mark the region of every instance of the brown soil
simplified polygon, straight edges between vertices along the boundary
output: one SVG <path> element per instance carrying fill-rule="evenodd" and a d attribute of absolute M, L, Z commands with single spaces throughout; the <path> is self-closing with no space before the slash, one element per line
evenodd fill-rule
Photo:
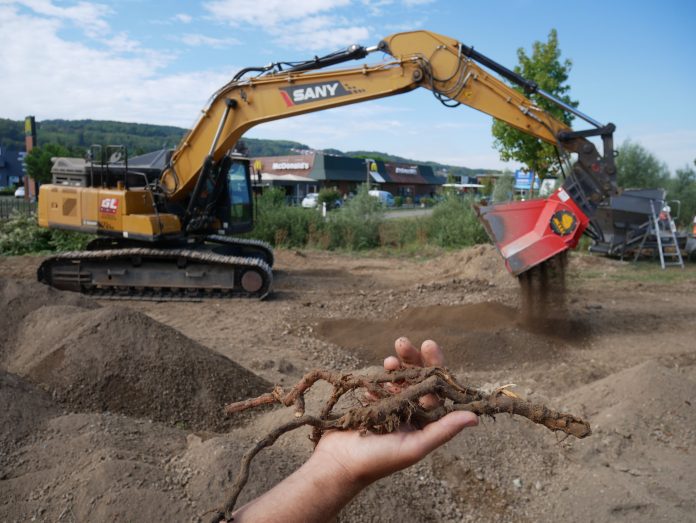
<path fill-rule="evenodd" d="M 542 359 L 562 359 L 573 346 L 568 342 L 575 342 L 583 336 L 583 326 L 564 320 L 558 320 L 544 327 L 538 324 L 530 325 L 527 316 L 520 315 L 517 309 L 497 302 L 480 303 L 456 305 L 438 305 L 427 307 L 410 307 L 398 313 L 393 319 L 383 320 L 338 319 L 326 320 L 319 323 L 317 333 L 324 339 L 350 350 L 368 364 L 375 365 L 381 364 L 385 357 L 385 347 L 389 347 L 398 337 L 407 332 L 412 339 L 421 340 L 437 337 L 437 342 L 447 351 L 447 366 L 453 369 L 470 370 L 481 370 L 507 368 L 525 362 L 532 362 Z"/>
<path fill-rule="evenodd" d="M 219 405 L 268 390 L 270 383 L 231 361 L 140 312 L 109 305 L 102 307 L 84 298 L 77 300 L 75 294 L 55 292 L 36 283 L 2 282 L 0 288 L 0 300 L 11 303 L 17 293 L 26 297 L 19 308 L 9 310 L 8 318 L 13 319 L 12 333 L 2 362 L 6 369 L 35 383 L 50 393 L 54 399 L 80 411 L 110 411 L 200 429 L 218 430 L 229 428 L 232 422 L 223 415 Z M 60 303 L 78 303 L 85 308 Z"/>
<path fill-rule="evenodd" d="M 394 338 L 405 335 L 417 343 L 431 337 L 445 346 L 447 364 L 465 382 L 487 389 L 514 382 L 518 394 L 587 417 L 595 433 L 582 441 L 560 441 L 545 429 L 505 415 L 468 430 L 422 462 L 366 489 L 339 515 L 340 522 L 389 521 L 691 521 L 695 512 L 696 452 L 696 322 L 696 267 L 684 269 L 695 277 L 673 284 L 636 280 L 631 264 L 586 256 L 570 256 L 564 306 L 530 322 L 516 281 L 507 275 L 494 248 L 485 245 L 428 260 L 358 257 L 309 251 L 278 251 L 275 296 L 261 303 L 239 300 L 198 303 L 96 303 L 68 293 L 58 293 L 32 283 L 38 257 L 0 258 L 0 275 L 23 281 L 0 281 L 0 368 L 20 375 L 0 373 L 0 521 L 194 520 L 225 497 L 241 455 L 251 442 L 293 414 L 269 409 L 248 420 L 235 418 L 226 427 L 214 407 L 278 383 L 289 385 L 315 366 L 344 371 L 378 363 L 392 351 Z M 241 503 L 273 485 L 300 464 L 312 450 L 306 433 L 297 432 L 285 436 L 256 459 Z"/>

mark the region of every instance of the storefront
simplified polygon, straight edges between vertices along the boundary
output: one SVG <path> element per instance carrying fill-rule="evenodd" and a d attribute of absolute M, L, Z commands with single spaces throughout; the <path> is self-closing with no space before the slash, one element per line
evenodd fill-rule
<path fill-rule="evenodd" d="M 271 157 L 260 157 L 252 159 L 251 164 L 255 174 L 254 185 L 262 187 L 279 187 L 284 190 L 289 201 L 296 204 L 300 202 L 305 195 L 312 192 L 318 192 L 320 185 L 311 175 L 315 158 L 314 154 Z"/>
<path fill-rule="evenodd" d="M 416 202 L 420 197 L 433 196 L 446 180 L 435 175 L 430 165 L 406 164 L 334 155 L 313 152 L 307 154 L 288 156 L 252 158 L 252 164 L 256 172 L 260 174 L 260 183 L 265 186 L 283 186 L 288 196 L 297 201 L 310 192 L 317 192 L 322 188 L 335 188 L 344 196 L 354 193 L 359 185 L 369 183 L 372 188 L 388 191 L 395 196 L 413 198 Z"/>

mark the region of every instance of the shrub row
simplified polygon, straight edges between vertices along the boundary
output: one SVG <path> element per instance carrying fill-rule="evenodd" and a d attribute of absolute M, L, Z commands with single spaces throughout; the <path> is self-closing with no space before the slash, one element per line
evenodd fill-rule
<path fill-rule="evenodd" d="M 312 247 L 327 250 L 362 250 L 380 247 L 401 249 L 411 246 L 461 247 L 486 242 L 487 238 L 473 211 L 471 201 L 450 195 L 434 207 L 432 215 L 428 217 L 391 220 L 385 220 L 383 207 L 377 199 L 370 196 L 364 187 L 340 209 L 330 212 L 325 219 L 315 210 L 286 206 L 283 191 L 278 189 L 267 190 L 258 200 L 258 209 L 256 227 L 249 235 L 266 241 L 275 246 L 290 248 Z M 82 250 L 94 236 L 82 233 L 42 228 L 38 226 L 35 215 L 14 214 L 11 218 L 0 222 L 0 255 L 20 255 L 56 251 Z"/>
<path fill-rule="evenodd" d="M 306 246 L 332 250 L 339 249 L 360 250 L 378 247 L 403 248 L 410 245 L 431 245 L 441 247 L 462 247 L 487 242 L 487 237 L 474 212 L 471 200 L 449 195 L 434 208 L 432 216 L 409 219 L 385 220 L 384 209 L 376 198 L 370 197 L 366 188 L 361 188 L 356 196 L 347 202 L 343 208 L 329 213 L 326 220 L 322 218 L 321 213 L 312 210 L 285 206 L 282 190 L 270 189 L 259 198 L 256 228 L 250 236 L 264 240 L 278 247 L 300 248 Z"/>
<path fill-rule="evenodd" d="M 43 228 L 38 226 L 35 214 L 15 213 L 9 219 L 0 221 L 0 255 L 21 255 L 45 252 L 81 250 L 95 237 L 84 233 Z"/>

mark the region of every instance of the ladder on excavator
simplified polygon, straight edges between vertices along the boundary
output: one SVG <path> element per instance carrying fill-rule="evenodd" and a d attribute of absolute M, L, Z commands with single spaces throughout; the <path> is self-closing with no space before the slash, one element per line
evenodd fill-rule
<path fill-rule="evenodd" d="M 670 212 L 670 207 L 666 205 L 661 205 L 659 211 L 656 208 L 654 199 L 650 201 L 651 212 L 646 229 L 639 247 L 635 253 L 634 262 L 638 259 L 645 249 L 656 250 L 659 255 L 661 268 L 664 269 L 670 266 L 678 266 L 684 269 L 684 264 L 679 244 L 676 235 L 676 226 Z"/>

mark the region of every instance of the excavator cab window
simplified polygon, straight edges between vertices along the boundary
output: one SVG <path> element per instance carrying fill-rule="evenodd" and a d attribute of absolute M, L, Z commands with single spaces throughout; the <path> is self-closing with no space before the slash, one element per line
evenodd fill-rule
<path fill-rule="evenodd" d="M 249 164 L 247 161 L 233 161 L 227 175 L 228 183 L 230 217 L 231 228 L 233 232 L 242 232 L 251 229 L 252 224 L 253 214 Z"/>

